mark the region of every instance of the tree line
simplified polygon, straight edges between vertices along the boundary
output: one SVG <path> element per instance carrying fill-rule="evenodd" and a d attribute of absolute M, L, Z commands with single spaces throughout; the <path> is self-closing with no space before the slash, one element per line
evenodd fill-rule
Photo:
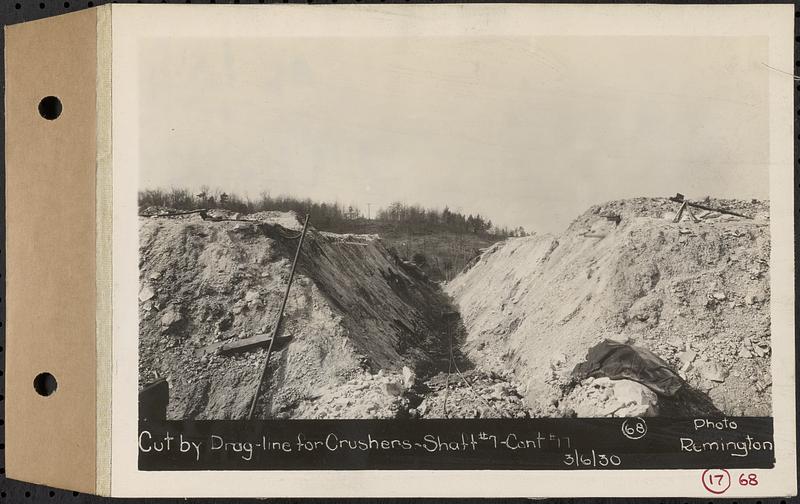
<path fill-rule="evenodd" d="M 447 205 L 441 210 L 433 208 L 425 208 L 419 205 L 408 205 L 398 201 L 391 204 L 387 207 L 378 210 L 376 217 L 379 221 L 394 222 L 407 224 L 413 227 L 442 230 L 458 233 L 469 233 L 479 235 L 489 235 L 502 237 L 517 236 L 528 236 L 523 227 L 512 228 L 497 226 L 480 214 L 470 214 L 466 215 L 460 212 L 451 210 Z"/>
<path fill-rule="evenodd" d="M 289 196 L 274 196 L 264 193 L 254 200 L 203 187 L 196 193 L 184 188 L 174 188 L 170 190 L 148 189 L 139 191 L 138 202 L 140 211 L 152 206 L 183 210 L 193 210 L 205 208 L 218 208 L 241 213 L 252 213 L 262 211 L 293 211 L 301 215 L 310 214 L 315 228 L 335 232 L 353 232 L 368 219 L 356 205 L 343 205 L 337 202 L 315 202 L 308 198 L 302 199 Z M 407 204 L 398 201 L 377 210 L 372 221 L 401 225 L 411 230 L 422 232 L 447 232 L 499 237 L 524 236 L 528 234 L 523 227 L 511 228 L 496 225 L 480 214 L 464 214 L 446 207 L 442 210 Z"/>

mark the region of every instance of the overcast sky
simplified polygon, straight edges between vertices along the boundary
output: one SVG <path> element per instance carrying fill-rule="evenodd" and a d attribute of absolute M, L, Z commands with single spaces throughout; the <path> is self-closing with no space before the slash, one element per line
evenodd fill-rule
<path fill-rule="evenodd" d="M 396 200 L 481 214 L 497 223 L 542 232 L 559 231 L 590 205 L 617 198 L 673 195 L 768 198 L 768 149 L 767 42 L 765 38 L 616 37 L 452 38 L 343 38 L 155 40 L 144 44 L 140 53 L 140 182 L 142 188 L 197 187 L 204 185 L 256 198 L 262 191 L 358 205 L 366 213 L 367 202 L 375 209 Z"/>

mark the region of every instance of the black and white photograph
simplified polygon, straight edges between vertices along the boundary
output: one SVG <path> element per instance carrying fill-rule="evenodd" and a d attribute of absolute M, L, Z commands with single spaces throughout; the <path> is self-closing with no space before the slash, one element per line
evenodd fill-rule
<path fill-rule="evenodd" d="M 66 6 L 64 16 L 19 2 L 14 23 L 5 30 L 6 258 L 5 379 L 7 478 L 72 492 L 119 498 L 205 499 L 558 498 L 759 499 L 796 496 L 796 273 L 798 75 L 796 9 L 790 4 L 466 3 L 435 0 L 300 0 L 142 0 Z"/>
<path fill-rule="evenodd" d="M 769 88 L 768 41 L 765 37 L 461 36 L 451 37 L 153 39 L 142 44 L 139 53 L 139 294 L 139 413 L 142 419 L 196 420 L 295 419 L 449 419 L 746 416 L 771 416 Z"/>

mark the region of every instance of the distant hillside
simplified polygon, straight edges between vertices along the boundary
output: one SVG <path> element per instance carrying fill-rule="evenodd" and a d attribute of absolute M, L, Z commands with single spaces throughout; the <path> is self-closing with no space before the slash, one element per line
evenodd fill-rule
<path fill-rule="evenodd" d="M 392 250 L 401 258 L 413 262 L 434 281 L 449 281 L 460 272 L 485 249 L 507 237 L 485 233 L 481 234 L 452 232 L 443 227 L 411 225 L 401 223 L 362 219 L 350 221 L 346 232 L 361 234 L 378 234 L 387 247 Z"/>

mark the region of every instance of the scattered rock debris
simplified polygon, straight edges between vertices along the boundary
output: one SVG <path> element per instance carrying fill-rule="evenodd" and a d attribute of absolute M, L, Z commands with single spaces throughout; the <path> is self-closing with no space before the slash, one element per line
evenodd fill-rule
<path fill-rule="evenodd" d="M 695 212 L 695 218 L 674 222 L 679 205 L 666 199 L 640 198 L 593 206 L 559 236 L 539 235 L 509 239 L 489 247 L 443 289 L 423 275 L 416 264 L 398 259 L 375 235 L 340 235 L 310 229 L 280 329 L 281 344 L 273 353 L 257 418 L 499 418 L 673 415 L 692 410 L 704 414 L 767 415 L 771 413 L 769 286 L 769 208 L 767 202 L 705 199 L 709 207 L 730 209 L 753 217 L 749 220 L 717 212 Z M 272 333 L 301 224 L 294 213 L 269 212 L 247 215 L 212 209 L 185 214 L 150 207 L 140 217 L 140 387 L 164 377 L 170 385 L 169 419 L 244 418 L 256 387 L 265 351 L 256 345 L 242 352 L 220 353 L 222 346 Z M 571 371 L 587 354 L 587 350 L 603 340 L 642 347 L 659 356 L 687 386 L 670 398 L 633 379 L 594 376 L 575 382 Z"/>
<path fill-rule="evenodd" d="M 293 213 L 267 212 L 249 215 L 235 215 L 218 210 L 208 210 L 205 218 L 198 213 L 177 215 L 154 208 L 140 218 L 140 388 L 159 378 L 165 378 L 170 386 L 169 419 L 240 419 L 246 415 L 260 375 L 265 349 L 258 347 L 239 352 L 220 353 L 221 347 L 271 333 L 286 285 L 301 223 Z M 398 375 L 397 386 L 380 387 L 382 396 L 391 397 L 390 404 L 401 400 L 416 379 L 414 370 L 429 368 L 443 351 L 441 313 L 454 311 L 449 301 L 437 285 L 413 274 L 373 235 L 340 235 L 309 230 L 276 342 L 287 342 L 274 350 L 256 417 L 316 417 L 307 404 L 312 398 L 321 404 L 334 400 L 350 389 L 342 388 L 356 377 L 381 369 Z M 371 413 L 375 418 L 388 414 L 389 406 L 383 405 Z M 353 400 L 366 405 L 369 394 Z M 363 413 L 354 405 L 349 411 Z"/>
<path fill-rule="evenodd" d="M 702 203 L 714 208 L 725 208 L 753 217 L 749 219 L 718 213 L 698 214 L 697 222 L 687 219 L 673 223 L 679 205 L 666 199 L 641 198 L 611 202 L 588 209 L 563 234 L 512 238 L 489 248 L 445 288 L 459 307 L 466 333 L 465 354 L 486 370 L 508 369 L 526 386 L 525 397 L 533 416 L 569 416 L 576 412 L 575 405 L 566 405 L 572 399 L 588 400 L 583 392 L 572 393 L 570 371 L 586 354 L 588 348 L 610 337 L 646 348 L 661 358 L 685 380 L 693 391 L 707 396 L 722 413 L 732 415 L 767 415 L 771 414 L 769 280 L 769 202 L 705 199 Z M 610 213 L 621 216 L 619 224 L 603 218 Z M 585 240 L 585 233 L 605 236 L 599 240 Z"/>

